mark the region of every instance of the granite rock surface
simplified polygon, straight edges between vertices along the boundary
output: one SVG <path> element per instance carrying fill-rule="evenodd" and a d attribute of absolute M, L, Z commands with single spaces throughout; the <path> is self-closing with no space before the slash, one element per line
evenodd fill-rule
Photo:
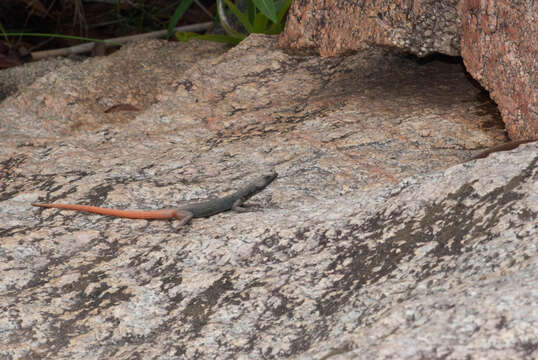
<path fill-rule="evenodd" d="M 155 68 L 148 62 L 140 79 L 128 71 L 119 83 L 105 80 L 123 73 L 106 58 L 92 59 L 64 70 L 53 70 L 0 103 L 0 313 L 0 359 L 174 358 L 201 359 L 291 358 L 334 359 L 504 358 L 521 359 L 536 357 L 538 332 L 537 179 L 538 144 L 531 143 L 478 160 L 465 162 L 480 149 L 505 140 L 498 117 L 466 78 L 460 65 L 440 62 L 420 63 L 385 50 L 370 49 L 342 59 L 328 59 L 282 52 L 273 37 L 253 36 L 232 50 L 214 47 L 211 53 L 177 69 L 178 58 L 195 59 L 201 53 L 193 44 L 164 45 L 153 41 L 128 46 L 114 55 L 116 60 L 148 56 L 148 48 L 178 55 L 165 57 Z M 178 229 L 177 222 L 121 219 L 75 212 L 31 207 L 33 201 L 81 203 L 107 207 L 156 209 L 220 196 L 236 189 L 271 167 L 280 174 L 276 181 L 247 203 L 248 212 L 219 214 Z M 121 112 L 104 113 L 105 108 L 135 98 L 140 111 L 123 116 Z M 105 106 L 98 100 L 109 91 L 111 101 Z M 39 103 L 39 93 L 57 95 Z M 77 86 L 89 81 L 95 86 L 88 90 Z"/>
<path fill-rule="evenodd" d="M 412 0 L 336 1 L 316 0 L 310 1 L 296 0 L 292 4 L 285 30 L 279 37 L 279 43 L 282 48 L 303 52 L 311 51 L 327 57 L 351 53 L 370 47 L 388 47 L 423 57 L 438 54 L 463 57 L 467 71 L 490 93 L 492 99 L 498 104 L 509 135 L 513 140 L 538 139 L 538 66 L 536 60 L 538 56 L 536 41 L 538 37 L 538 8 L 534 0 L 516 1 L 511 0 L 489 1 L 465 0 Z"/>

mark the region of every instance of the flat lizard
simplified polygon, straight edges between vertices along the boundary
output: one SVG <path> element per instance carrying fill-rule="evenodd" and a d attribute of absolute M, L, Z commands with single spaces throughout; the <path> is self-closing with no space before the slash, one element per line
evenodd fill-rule
<path fill-rule="evenodd" d="M 33 206 L 83 211 L 104 215 L 135 219 L 149 219 L 162 220 L 177 219 L 181 220 L 180 226 L 187 224 L 193 218 L 197 218 L 208 217 L 229 210 L 244 211 L 241 205 L 250 198 L 266 188 L 277 176 L 276 171 L 271 171 L 241 188 L 236 192 L 224 197 L 191 204 L 176 208 L 168 208 L 156 210 L 123 210 L 97 207 L 88 205 L 66 204 L 40 203 L 32 203 Z"/>

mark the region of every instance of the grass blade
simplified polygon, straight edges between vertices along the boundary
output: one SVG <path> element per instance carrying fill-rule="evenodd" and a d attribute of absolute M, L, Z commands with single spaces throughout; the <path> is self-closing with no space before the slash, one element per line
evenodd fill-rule
<path fill-rule="evenodd" d="M 277 10 L 275 4 L 273 0 L 252 0 L 261 13 L 264 15 L 274 23 L 277 22 Z"/>
<path fill-rule="evenodd" d="M 176 8 L 171 18 L 168 27 L 168 31 L 165 39 L 169 39 L 173 32 L 175 27 L 186 11 L 191 5 L 193 0 L 182 0 L 182 1 Z"/>
<path fill-rule="evenodd" d="M 243 14 L 230 0 L 223 0 L 244 27 L 247 31 L 247 32 L 251 33 L 254 31 L 253 26 L 250 22 L 247 15 Z"/>

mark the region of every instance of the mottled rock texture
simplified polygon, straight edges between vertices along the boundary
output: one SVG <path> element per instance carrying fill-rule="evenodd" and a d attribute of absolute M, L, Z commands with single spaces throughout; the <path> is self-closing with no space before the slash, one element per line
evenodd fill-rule
<path fill-rule="evenodd" d="M 59 68 L 54 72 L 41 77 L 29 86 L 25 87 L 21 96 L 17 96 L 3 105 L 2 111 L 5 116 L 0 127 L 0 132 L 8 130 L 13 134 L 18 129 L 23 128 L 22 134 L 32 134 L 40 136 L 69 134 L 78 130 L 83 131 L 96 128 L 103 124 L 119 122 L 125 123 L 134 118 L 140 111 L 105 112 L 114 106 L 122 104 L 128 104 L 139 110 L 143 110 L 155 103 L 160 91 L 167 88 L 173 81 L 196 62 L 202 59 L 215 56 L 225 51 L 225 47 L 207 42 L 202 44 L 181 44 L 170 42 L 148 41 L 132 46 L 124 47 L 122 51 L 103 58 L 97 57 L 89 59 L 78 66 L 68 64 Z M 20 114 L 25 114 L 32 118 L 33 125 L 19 123 Z"/>
<path fill-rule="evenodd" d="M 373 45 L 391 46 L 421 56 L 427 55 L 433 52 L 438 52 L 454 56 L 459 55 L 461 30 L 460 17 L 458 13 L 458 0 L 384 0 L 362 1 L 318 0 L 297 0 L 292 3 L 285 30 L 279 38 L 280 46 L 293 49 L 313 49 L 323 56 L 334 56 L 358 50 Z"/>
<path fill-rule="evenodd" d="M 20 66 L 3 69 L 0 73 L 0 102 L 6 97 L 13 94 L 20 89 L 23 89 L 31 84 L 41 77 L 55 69 L 65 66 L 69 67 L 78 61 L 70 59 L 57 57 L 57 58 L 44 59 L 40 61 L 25 64 L 25 66 Z"/>
<path fill-rule="evenodd" d="M 470 74 L 489 90 L 492 98 L 497 102 L 508 132 L 513 139 L 538 139 L 538 5 L 535 0 L 517 1 L 502 0 L 498 1 L 490 1 L 464 0 L 461 14 L 462 20 L 462 54 L 466 67 Z"/>
<path fill-rule="evenodd" d="M 428 0 L 414 1 L 410 0 L 340 1 L 317 0 L 307 1 L 298 0 L 293 2 L 284 33 L 279 38 L 280 47 L 301 50 L 313 50 L 324 56 L 335 56 L 363 49 L 369 46 L 387 46 L 421 56 L 429 55 L 436 52 L 454 56 L 462 55 L 468 70 L 490 93 L 492 97 L 498 104 L 511 139 L 538 139 L 538 47 L 536 41 L 538 37 L 538 7 L 534 0 L 517 1 L 509 0 L 492 1 L 468 0 Z"/>
<path fill-rule="evenodd" d="M 537 143 L 524 144 L 512 151 L 492 154 L 486 159 L 464 163 L 478 148 L 502 141 L 503 131 L 476 88 L 466 81 L 460 65 L 433 62 L 422 65 L 379 49 L 370 49 L 346 58 L 289 55 L 278 49 L 273 37 L 253 36 L 227 53 L 215 46 L 204 60 L 195 44 L 173 44 L 150 41 L 125 47 L 114 55 L 114 60 L 147 59 L 148 48 L 163 55 L 154 67 L 149 61 L 140 65 L 141 77 L 112 65 L 109 58 L 92 59 L 68 69 L 53 70 L 0 104 L 0 343 L 1 359 L 243 359 L 251 358 L 374 359 L 484 358 L 521 359 L 536 357 L 538 332 L 538 267 L 536 218 L 538 211 Z M 276 168 L 280 178 L 247 203 L 249 212 L 220 214 L 177 229 L 177 222 L 120 219 L 75 212 L 30 207 L 31 201 L 72 202 L 119 208 L 160 208 L 227 194 L 269 168 Z M 135 98 L 140 111 L 120 121 L 111 121 L 94 95 L 109 91 L 113 103 Z M 21 107 L 40 94 L 56 94 L 38 106 Z M 74 127 L 71 101 L 83 116 Z M 93 84 L 91 91 L 74 85 L 89 83 Z"/>

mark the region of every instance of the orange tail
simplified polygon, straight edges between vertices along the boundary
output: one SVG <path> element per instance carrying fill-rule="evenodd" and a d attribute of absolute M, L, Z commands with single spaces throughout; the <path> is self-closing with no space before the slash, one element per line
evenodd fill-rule
<path fill-rule="evenodd" d="M 82 211 L 105 215 L 127 218 L 136 219 L 170 219 L 178 217 L 177 210 L 172 208 L 157 210 L 122 210 L 98 207 L 86 205 L 64 204 L 34 203 L 32 203 L 33 206 L 37 206 L 51 208 L 57 208 L 62 209 Z"/>

